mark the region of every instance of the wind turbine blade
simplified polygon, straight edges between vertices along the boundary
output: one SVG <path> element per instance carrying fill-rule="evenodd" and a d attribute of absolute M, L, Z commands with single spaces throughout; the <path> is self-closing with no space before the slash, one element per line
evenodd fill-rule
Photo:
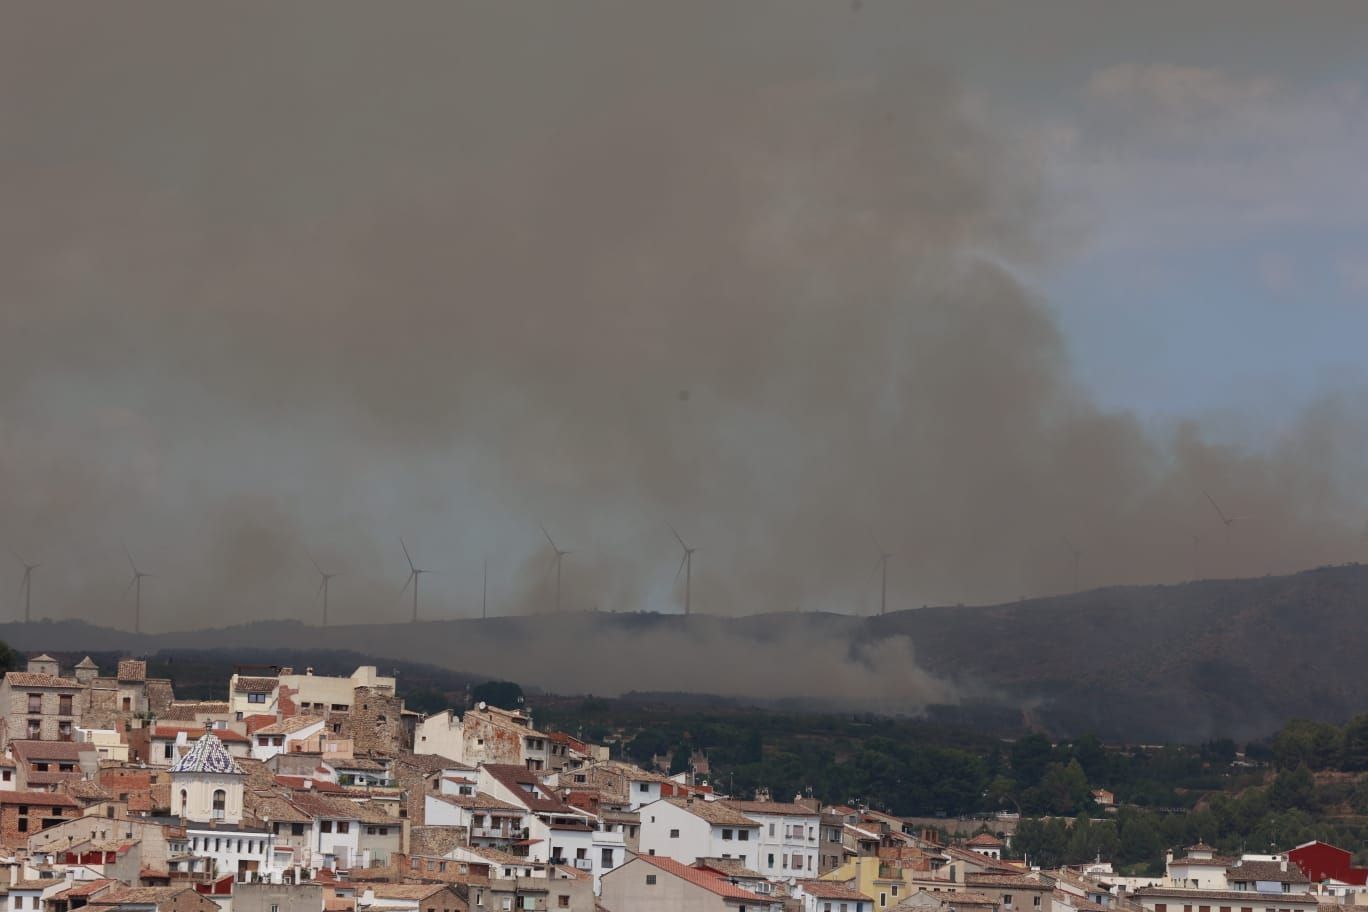
<path fill-rule="evenodd" d="M 412 571 L 408 577 L 407 577 L 404 585 L 399 594 L 402 597 L 416 577 L 416 573 Z"/>
<path fill-rule="evenodd" d="M 133 588 L 137 581 L 138 577 L 136 575 L 131 578 L 129 583 L 123 592 L 124 596 Z"/>
<path fill-rule="evenodd" d="M 317 562 L 314 558 L 312 554 L 306 551 L 306 555 L 308 556 L 310 561 L 317 571 L 322 576 L 326 576 Z"/>
<path fill-rule="evenodd" d="M 688 559 L 688 553 L 686 552 L 682 558 L 674 580 L 677 582 L 684 569 L 686 563 Z"/>
<path fill-rule="evenodd" d="M 406 545 L 402 537 L 400 538 L 401 547 L 412 572 L 416 569 L 414 564 L 407 550 Z"/>
<path fill-rule="evenodd" d="M 315 595 L 316 599 L 323 591 L 327 581 L 326 575 L 320 582 L 320 584 L 316 591 Z"/>
<path fill-rule="evenodd" d="M 1203 493 L 1218 514 L 1223 523 L 1228 523 L 1233 520 L 1228 519 L 1212 496 L 1203 488 Z"/>
<path fill-rule="evenodd" d="M 559 549 L 547 530 L 544 524 L 539 524 L 539 525 L 545 536 L 548 542 L 556 553 L 561 553 Z"/>
<path fill-rule="evenodd" d="M 687 551 L 688 547 L 678 532 L 673 526 L 673 525 L 667 522 L 667 526 L 669 527 L 677 541 L 680 543 L 681 547 Z"/>
<path fill-rule="evenodd" d="M 135 574 L 139 571 L 132 557 L 130 552 L 125 543 L 122 544 L 129 564 Z"/>

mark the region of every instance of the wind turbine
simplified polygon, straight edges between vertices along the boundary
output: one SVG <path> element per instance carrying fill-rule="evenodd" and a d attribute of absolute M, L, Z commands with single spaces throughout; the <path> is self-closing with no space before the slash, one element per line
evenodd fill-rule
<path fill-rule="evenodd" d="M 26 562 L 16 551 L 10 551 L 24 568 L 24 572 L 21 582 L 21 588 L 24 594 L 25 616 L 25 623 L 31 622 L 31 603 L 32 571 L 39 568 L 42 564 Z"/>
<path fill-rule="evenodd" d="M 1073 590 L 1075 593 L 1079 591 L 1079 569 L 1081 557 L 1081 550 L 1074 546 L 1070 539 L 1066 536 L 1064 540 L 1072 555 L 1073 565 Z"/>
<path fill-rule="evenodd" d="M 488 559 L 485 556 L 482 565 L 482 620 L 487 619 L 487 594 L 488 590 L 487 581 Z"/>
<path fill-rule="evenodd" d="M 1200 551 L 1201 538 L 1198 534 L 1192 534 L 1193 548 L 1194 570 L 1194 580 L 1199 580 L 1201 577 Z"/>
<path fill-rule="evenodd" d="M 685 575 L 685 615 L 688 616 L 691 612 L 691 580 L 692 558 L 697 549 L 688 546 L 674 527 L 667 523 L 683 551 L 681 563 L 675 577 L 676 583 L 682 571 Z"/>
<path fill-rule="evenodd" d="M 419 568 L 413 562 L 404 542 L 401 536 L 400 542 L 411 572 L 400 592 L 401 597 L 412 583 L 413 589 L 412 622 L 418 622 L 419 580 L 422 574 L 435 572 L 430 570 Z"/>
<path fill-rule="evenodd" d="M 137 566 L 125 544 L 124 550 L 132 571 L 132 576 L 128 587 L 126 587 L 125 594 L 130 587 L 135 590 L 135 633 L 141 633 L 141 580 L 146 577 L 151 577 L 152 574 L 141 571 Z"/>
<path fill-rule="evenodd" d="M 541 529 L 553 550 L 556 575 L 555 611 L 559 613 L 561 609 L 561 598 L 562 566 L 563 558 L 573 552 L 559 548 L 546 529 L 543 523 Z"/>
<path fill-rule="evenodd" d="M 871 533 L 873 539 L 880 552 L 879 559 L 881 570 L 881 596 L 879 614 L 882 617 L 886 612 L 888 566 L 888 562 L 893 554 L 884 550 L 884 548 L 876 536 Z"/>
<path fill-rule="evenodd" d="M 321 577 L 320 586 L 316 592 L 315 599 L 321 592 L 322 598 L 322 626 L 328 626 L 329 620 L 329 581 L 340 574 L 336 573 L 325 573 L 311 554 L 309 559 Z"/>
<path fill-rule="evenodd" d="M 1227 517 L 1212 496 L 1203 489 L 1204 494 L 1213 507 L 1221 521 L 1224 525 L 1227 545 L 1229 545 L 1231 533 L 1231 527 L 1237 517 Z"/>

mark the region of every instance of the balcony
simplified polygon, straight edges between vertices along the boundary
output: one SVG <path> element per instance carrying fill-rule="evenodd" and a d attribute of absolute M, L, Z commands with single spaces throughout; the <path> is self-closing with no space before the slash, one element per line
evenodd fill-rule
<path fill-rule="evenodd" d="M 521 839 L 521 830 L 511 827 L 472 827 L 469 832 L 471 838 L 479 838 L 509 840 Z"/>
<path fill-rule="evenodd" d="M 592 863 L 590 859 L 584 858 L 576 858 L 573 863 L 574 867 L 578 870 L 585 871 L 592 871 Z"/>

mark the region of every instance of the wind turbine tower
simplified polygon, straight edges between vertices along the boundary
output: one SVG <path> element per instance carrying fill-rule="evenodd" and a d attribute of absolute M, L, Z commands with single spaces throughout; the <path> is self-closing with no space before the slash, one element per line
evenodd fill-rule
<path fill-rule="evenodd" d="M 31 595 L 33 571 L 39 568 L 41 564 L 27 562 L 15 552 L 15 557 L 24 568 L 21 585 L 24 595 L 24 619 L 26 624 L 31 622 Z"/>
<path fill-rule="evenodd" d="M 1070 539 L 1066 537 L 1065 542 L 1072 555 L 1073 567 L 1073 592 L 1079 592 L 1079 573 L 1081 557 L 1081 550 L 1074 546 Z"/>
<path fill-rule="evenodd" d="M 418 568 L 413 561 L 402 538 L 400 538 L 401 547 L 411 571 L 400 594 L 401 596 L 411 583 L 413 588 L 412 603 L 412 613 L 411 620 L 415 624 L 418 620 L 419 583 L 421 574 L 435 572 L 427 569 Z"/>
<path fill-rule="evenodd" d="M 697 549 L 687 545 L 675 528 L 670 524 L 671 530 L 683 551 L 681 562 L 675 578 L 677 582 L 681 571 L 685 576 L 685 596 L 684 613 L 687 617 L 691 612 L 691 580 L 692 558 Z"/>
<path fill-rule="evenodd" d="M 339 575 L 338 573 L 325 573 L 311 555 L 310 559 L 321 578 L 320 586 L 316 592 L 316 599 L 320 593 L 322 597 L 322 626 L 327 627 L 329 623 L 329 584 L 331 579 Z"/>
<path fill-rule="evenodd" d="M 886 552 L 878 539 L 874 536 L 874 541 L 880 552 L 879 560 L 881 571 L 881 596 L 879 614 L 882 617 L 886 612 L 887 592 L 888 563 L 893 555 L 891 552 Z"/>
<path fill-rule="evenodd" d="M 136 564 L 125 545 L 125 553 L 132 571 L 132 575 L 128 588 L 134 589 L 135 601 L 134 633 L 141 633 L 141 582 L 143 578 L 152 576 L 152 574 L 141 571 Z"/>
<path fill-rule="evenodd" d="M 560 549 L 543 524 L 541 528 L 554 553 L 554 560 L 556 575 L 555 606 L 556 613 L 560 613 L 561 607 L 562 581 L 562 566 L 563 558 L 573 552 Z"/>

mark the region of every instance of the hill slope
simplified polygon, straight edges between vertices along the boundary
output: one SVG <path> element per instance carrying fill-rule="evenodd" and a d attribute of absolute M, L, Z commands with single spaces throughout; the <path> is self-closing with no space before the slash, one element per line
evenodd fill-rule
<path fill-rule="evenodd" d="M 1206 581 L 1178 586 L 1118 587 L 989 607 L 936 607 L 866 619 L 832 615 L 769 615 L 738 618 L 605 614 L 314 628 L 294 622 L 261 623 L 218 630 L 136 635 L 75 622 L 0 625 L 0 637 L 21 650 L 110 651 L 148 654 L 167 649 L 284 648 L 350 650 L 384 660 L 412 661 L 510 680 L 555 692 L 611 694 L 640 691 L 741 695 L 761 702 L 902 712 L 932 711 L 943 717 L 971 723 L 990 719 L 996 729 L 1023 719 L 1062 736 L 1087 731 L 1118 740 L 1200 740 L 1216 736 L 1257 737 L 1295 716 L 1340 720 L 1368 707 L 1368 677 L 1360 673 L 1368 650 L 1368 567 L 1354 565 L 1253 580 Z"/>

